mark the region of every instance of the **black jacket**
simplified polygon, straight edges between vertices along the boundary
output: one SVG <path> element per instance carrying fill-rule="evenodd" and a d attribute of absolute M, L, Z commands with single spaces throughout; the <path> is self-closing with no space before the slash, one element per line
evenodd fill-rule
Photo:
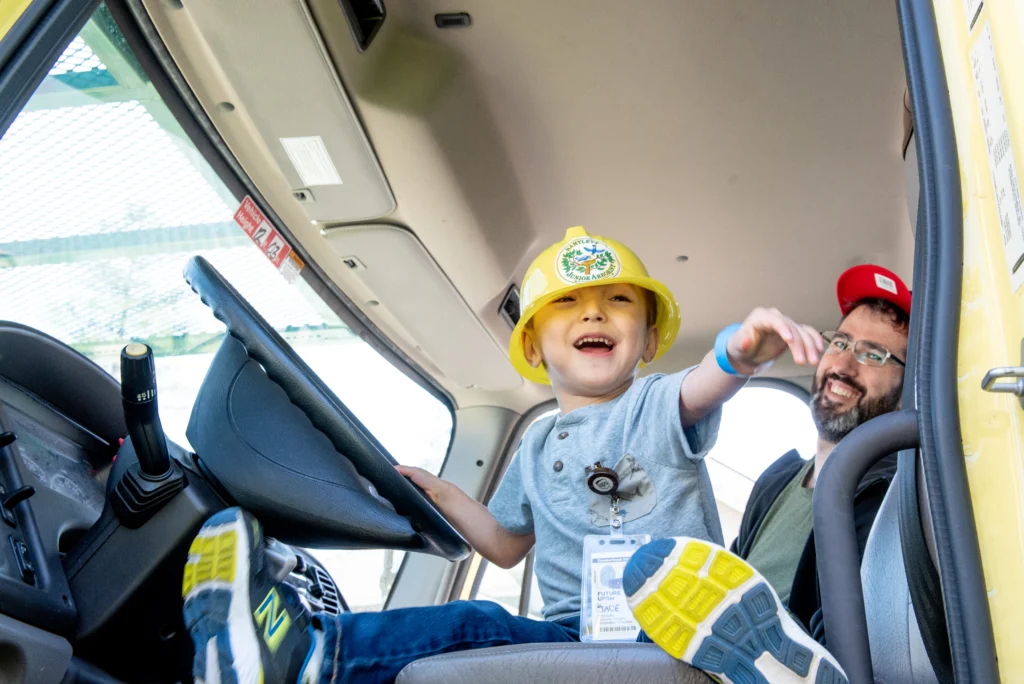
<path fill-rule="evenodd" d="M 754 485 L 743 516 L 738 536 L 730 549 L 744 559 L 748 557 L 761 524 L 776 499 L 805 463 L 796 450 L 791 450 L 766 469 Z M 854 498 L 854 514 L 860 557 L 862 558 L 871 527 L 887 490 L 895 474 L 897 458 L 894 454 L 883 459 L 868 471 L 859 485 Z M 811 632 L 821 642 L 820 617 L 814 618 L 821 606 L 818 584 L 813 531 L 809 536 L 798 563 L 791 590 L 788 608 Z"/>

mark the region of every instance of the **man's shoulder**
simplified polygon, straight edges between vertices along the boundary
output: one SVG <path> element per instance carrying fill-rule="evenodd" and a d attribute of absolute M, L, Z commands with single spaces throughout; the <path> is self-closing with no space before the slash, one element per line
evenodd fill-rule
<path fill-rule="evenodd" d="M 756 534 L 767 513 L 779 495 L 790 481 L 799 473 L 806 461 L 800 457 L 799 452 L 794 449 L 785 453 L 768 467 L 755 482 L 743 514 L 739 535 L 734 543 L 734 547 L 740 556 L 746 558 L 750 551 Z"/>
<path fill-rule="evenodd" d="M 751 496 L 752 499 L 756 494 L 768 490 L 781 490 L 800 470 L 807 463 L 795 448 L 784 454 L 763 471 L 755 483 Z"/>
<path fill-rule="evenodd" d="M 780 457 L 767 468 L 762 474 L 759 480 L 767 477 L 770 478 L 784 476 L 789 477 L 793 476 L 808 462 L 802 458 L 796 449 L 792 449 Z"/>

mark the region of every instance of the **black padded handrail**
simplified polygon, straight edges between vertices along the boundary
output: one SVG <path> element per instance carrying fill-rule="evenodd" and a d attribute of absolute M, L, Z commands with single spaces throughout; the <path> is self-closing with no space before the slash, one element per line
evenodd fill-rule
<path fill-rule="evenodd" d="M 873 465 L 886 456 L 904 449 L 916 449 L 919 443 L 918 414 L 911 409 L 879 416 L 856 428 L 836 446 L 823 467 L 816 484 L 812 502 L 813 524 L 822 607 L 829 650 L 839 661 L 851 684 L 873 684 L 873 675 L 866 616 L 860 572 L 860 563 L 854 514 L 854 496 L 860 480 Z"/>
<path fill-rule="evenodd" d="M 921 459 L 941 579 L 955 681 L 989 684 L 999 681 L 993 630 L 963 449 L 957 384 L 959 331 L 963 270 L 963 209 L 960 162 L 958 158 L 955 130 L 935 11 L 931 2 L 915 0 L 896 0 L 917 143 L 921 210 L 917 241 L 924 241 L 924 291 L 915 291 L 915 307 L 924 309 L 915 384 L 921 416 Z"/>
<path fill-rule="evenodd" d="M 250 358 L 261 365 L 269 378 L 282 388 L 290 400 L 305 413 L 315 427 L 324 433 L 338 451 L 349 459 L 361 475 L 373 483 L 379 493 L 391 502 L 399 513 L 407 517 L 432 552 L 450 560 L 460 560 L 469 555 L 469 546 L 461 536 L 430 502 L 426 496 L 393 468 L 395 461 L 387 451 L 268 323 L 253 308 L 204 258 L 197 256 L 189 260 L 184 273 L 186 281 L 219 320 L 225 324 L 230 334 L 241 342 Z"/>

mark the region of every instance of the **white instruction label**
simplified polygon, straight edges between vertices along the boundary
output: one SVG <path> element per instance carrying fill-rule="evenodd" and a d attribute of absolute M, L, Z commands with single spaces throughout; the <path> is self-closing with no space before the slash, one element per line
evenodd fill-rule
<path fill-rule="evenodd" d="M 306 137 L 280 138 L 281 144 L 300 177 L 305 186 L 342 185 L 342 180 L 320 136 L 310 136 Z"/>
<path fill-rule="evenodd" d="M 1022 204 L 1020 187 L 1003 100 L 990 25 L 986 23 L 971 53 L 971 62 L 986 144 L 995 200 L 1000 223 L 1006 263 L 1010 274 L 1012 291 L 1016 292 L 1024 282 L 1024 208 Z"/>
<path fill-rule="evenodd" d="M 963 0 L 965 16 L 969 32 L 974 26 L 983 5 L 983 0 Z"/>
<path fill-rule="evenodd" d="M 304 262 L 296 255 L 294 251 L 290 251 L 279 268 L 279 272 L 289 284 L 293 283 L 301 271 L 304 266 Z"/>

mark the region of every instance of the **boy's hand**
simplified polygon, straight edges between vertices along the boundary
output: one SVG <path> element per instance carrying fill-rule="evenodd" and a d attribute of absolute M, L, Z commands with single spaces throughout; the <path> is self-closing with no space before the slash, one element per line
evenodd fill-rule
<path fill-rule="evenodd" d="M 820 335 L 813 327 L 799 324 L 775 309 L 758 308 L 751 312 L 740 328 L 728 341 L 727 350 L 730 359 L 741 373 L 752 374 L 758 367 L 779 357 L 788 347 L 791 351 L 795 362 L 799 365 L 816 365 L 824 349 L 824 342 Z"/>
<path fill-rule="evenodd" d="M 484 505 L 474 500 L 456 486 L 420 468 L 400 465 L 395 465 L 396 470 L 423 490 L 450 523 L 461 533 L 474 549 L 490 562 L 508 570 L 524 559 L 535 543 L 534 533 L 515 534 L 502 527 Z"/>
<path fill-rule="evenodd" d="M 409 478 L 414 484 L 421 488 L 434 503 L 439 505 L 449 484 L 426 470 L 416 467 L 400 465 L 394 466 L 398 472 L 405 477 Z"/>

